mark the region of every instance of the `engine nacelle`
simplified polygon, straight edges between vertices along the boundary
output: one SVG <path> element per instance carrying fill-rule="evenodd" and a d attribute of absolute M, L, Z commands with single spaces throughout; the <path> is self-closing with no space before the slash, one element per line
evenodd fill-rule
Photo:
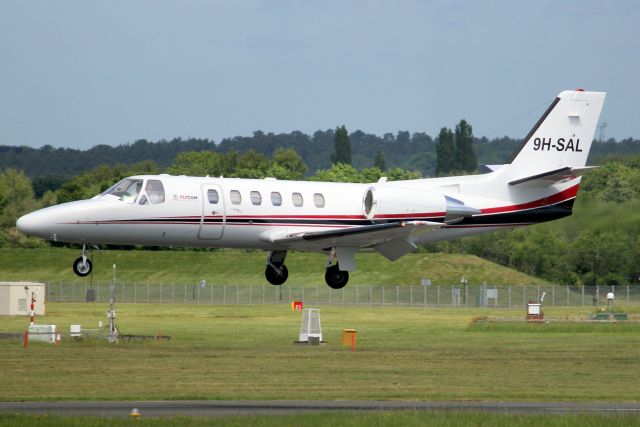
<path fill-rule="evenodd" d="M 367 189 L 363 197 L 363 208 L 365 216 L 369 219 L 385 219 L 411 217 L 430 219 L 443 218 L 446 214 L 446 200 L 444 194 L 425 190 L 412 189 L 386 186 L 372 186 Z"/>

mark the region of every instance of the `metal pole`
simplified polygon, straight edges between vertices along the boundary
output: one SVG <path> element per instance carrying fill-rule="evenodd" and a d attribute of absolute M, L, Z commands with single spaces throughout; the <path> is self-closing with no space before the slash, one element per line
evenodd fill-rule
<path fill-rule="evenodd" d="M 437 306 L 440 306 L 440 287 L 438 284 L 437 289 Z"/>
<path fill-rule="evenodd" d="M 526 285 L 524 285 L 523 288 L 523 307 L 527 307 L 527 296 Z"/>
<path fill-rule="evenodd" d="M 509 285 L 508 288 L 508 307 L 511 308 L 511 285 Z"/>
<path fill-rule="evenodd" d="M 570 290 L 569 285 L 566 285 L 566 298 L 567 304 L 565 305 L 569 306 L 570 304 Z"/>
<path fill-rule="evenodd" d="M 555 306 L 555 285 L 552 285 L 552 306 Z"/>
<path fill-rule="evenodd" d="M 226 304 L 226 291 L 227 285 L 224 285 L 223 288 L 223 304 L 227 305 Z"/>
<path fill-rule="evenodd" d="M 413 304 L 413 285 L 410 285 L 410 305 L 412 308 Z"/>
<path fill-rule="evenodd" d="M 373 305 L 372 304 L 372 289 L 370 285 L 369 287 L 369 306 Z"/>
<path fill-rule="evenodd" d="M 427 307 L 428 300 L 427 299 L 427 291 L 428 287 L 427 286 L 423 286 L 424 302 L 424 307 Z"/>
<path fill-rule="evenodd" d="M 581 289 L 581 306 L 584 306 L 584 286 L 582 286 Z"/>
<path fill-rule="evenodd" d="M 162 295 L 163 293 L 162 291 L 163 287 L 162 289 L 162 284 L 160 284 L 159 287 L 159 301 L 160 303 L 164 302 L 162 300 Z"/>
<path fill-rule="evenodd" d="M 396 306 L 399 306 L 399 286 L 396 286 Z"/>

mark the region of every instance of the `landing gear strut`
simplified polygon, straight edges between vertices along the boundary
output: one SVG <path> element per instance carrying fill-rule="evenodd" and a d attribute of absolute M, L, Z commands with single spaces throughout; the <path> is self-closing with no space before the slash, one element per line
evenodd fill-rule
<path fill-rule="evenodd" d="M 76 259 L 73 264 L 73 270 L 75 274 L 81 277 L 84 277 L 90 274 L 92 270 L 92 265 L 91 261 L 87 258 L 86 253 L 86 245 L 83 245 L 82 256 Z"/>
<path fill-rule="evenodd" d="M 284 263 L 286 256 L 286 251 L 271 251 L 267 259 L 267 265 L 265 271 L 265 276 L 268 282 L 274 285 L 281 285 L 287 280 L 288 276 L 288 270 Z"/>

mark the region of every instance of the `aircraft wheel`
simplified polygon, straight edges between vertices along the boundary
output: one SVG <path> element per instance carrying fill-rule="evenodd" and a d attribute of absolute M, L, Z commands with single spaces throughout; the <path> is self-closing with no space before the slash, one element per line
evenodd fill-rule
<path fill-rule="evenodd" d="M 325 278 L 327 285 L 333 289 L 340 289 L 344 287 L 347 283 L 349 279 L 348 271 L 340 271 L 337 264 L 326 269 Z"/>
<path fill-rule="evenodd" d="M 73 264 L 73 270 L 75 274 L 81 277 L 84 277 L 90 274 L 92 269 L 92 264 L 90 260 L 86 258 L 86 262 L 83 262 L 83 257 L 78 257 Z"/>
<path fill-rule="evenodd" d="M 287 280 L 288 276 L 288 268 L 284 265 L 280 266 L 281 270 L 279 273 L 276 269 L 268 265 L 265 271 L 265 276 L 268 282 L 273 285 L 281 285 Z"/>

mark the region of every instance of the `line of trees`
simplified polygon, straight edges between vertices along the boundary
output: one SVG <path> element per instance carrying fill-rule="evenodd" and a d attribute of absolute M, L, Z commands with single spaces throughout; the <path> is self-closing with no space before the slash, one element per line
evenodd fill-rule
<path fill-rule="evenodd" d="M 56 148 L 46 145 L 40 148 L 0 146 L 0 169 L 15 168 L 23 171 L 33 180 L 34 190 L 39 198 L 48 190 L 56 189 L 69 178 L 102 165 L 133 164 L 143 161 L 153 161 L 162 169 L 171 166 L 179 153 L 195 151 L 211 151 L 221 154 L 236 152 L 241 155 L 251 150 L 271 159 L 278 148 L 290 148 L 296 151 L 307 166 L 306 176 L 310 176 L 320 169 L 327 169 L 334 163 L 328 153 L 333 153 L 335 146 L 336 128 L 323 131 L 317 131 L 310 135 L 297 131 L 278 134 L 256 131 L 252 136 L 223 139 L 218 145 L 212 140 L 195 138 L 153 142 L 142 140 L 114 147 L 102 145 L 86 150 Z M 442 130 L 435 142 L 429 135 L 419 132 L 400 131 L 379 136 L 357 130 L 348 134 L 351 147 L 351 164 L 358 170 L 376 165 L 382 170 L 399 167 L 403 169 L 420 171 L 423 176 L 447 175 L 474 170 L 472 152 L 468 150 L 468 140 L 461 136 L 466 135 L 471 137 L 474 150 L 479 164 L 498 164 L 506 162 L 521 141 L 507 137 L 492 139 L 473 137 L 470 124 L 466 130 L 458 124 L 456 128 L 460 137 L 452 130 L 443 138 Z M 589 164 L 599 164 L 609 159 L 640 154 L 640 140 L 629 139 L 618 142 L 611 140 L 593 145 L 589 160 Z M 438 167 L 436 141 L 451 140 L 452 133 L 454 144 L 459 138 L 467 147 L 450 149 L 452 155 Z M 467 159 L 463 164 L 457 165 L 458 159 Z M 462 149 L 462 153 L 455 152 Z"/>

